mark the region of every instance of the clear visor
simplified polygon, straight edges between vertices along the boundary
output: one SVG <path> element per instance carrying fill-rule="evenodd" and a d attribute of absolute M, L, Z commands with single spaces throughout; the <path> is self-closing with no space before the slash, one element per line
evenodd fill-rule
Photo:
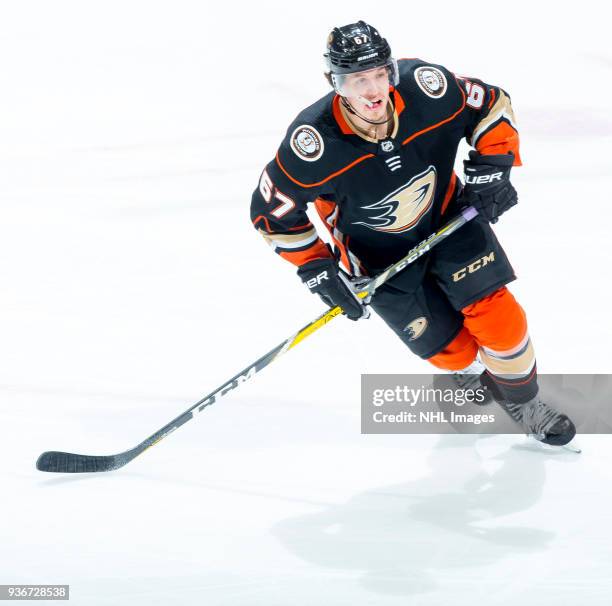
<path fill-rule="evenodd" d="M 341 96 L 348 97 L 371 96 L 379 92 L 382 93 L 388 92 L 389 86 L 396 86 L 399 82 L 399 74 L 396 60 L 391 58 L 386 65 L 381 66 L 347 74 L 331 74 L 331 80 L 335 90 Z"/>

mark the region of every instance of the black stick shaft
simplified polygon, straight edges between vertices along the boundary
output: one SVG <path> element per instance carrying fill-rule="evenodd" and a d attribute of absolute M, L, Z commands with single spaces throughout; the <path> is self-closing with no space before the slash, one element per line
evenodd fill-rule
<path fill-rule="evenodd" d="M 42 471 L 71 473 L 109 471 L 123 466 L 190 420 L 195 416 L 246 381 L 271 363 L 278 357 L 298 344 L 304 339 L 342 313 L 341 308 L 335 307 L 322 314 L 316 319 L 306 325 L 296 333 L 237 374 L 228 381 L 204 397 L 135 447 L 120 454 L 96 456 L 53 451 L 43 452 L 37 461 L 37 469 Z M 414 248 L 402 259 L 368 282 L 358 294 L 361 298 L 373 294 L 379 287 L 419 258 L 440 242 L 476 216 L 478 212 L 472 207 L 467 207 L 456 217 Z"/>

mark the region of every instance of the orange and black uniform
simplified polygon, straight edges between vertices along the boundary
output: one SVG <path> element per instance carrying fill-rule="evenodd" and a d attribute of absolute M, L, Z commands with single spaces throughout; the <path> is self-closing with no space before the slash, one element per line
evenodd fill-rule
<path fill-rule="evenodd" d="M 374 275 L 399 259 L 456 213 L 462 186 L 453 169 L 459 142 L 464 138 L 483 155 L 513 152 L 516 165 L 520 165 L 519 140 L 509 95 L 502 89 L 471 78 L 458 78 L 442 66 L 415 59 L 399 60 L 400 82 L 391 93 L 394 115 L 391 134 L 383 141 L 369 140 L 353 131 L 340 98 L 332 92 L 301 112 L 290 126 L 274 160 L 268 164 L 252 197 L 251 212 L 252 223 L 279 255 L 298 266 L 333 254 L 345 270 L 352 275 Z M 442 368 L 459 369 L 469 365 L 479 351 L 489 370 L 521 400 L 535 394 L 535 362 L 523 311 L 504 285 L 515 278 L 511 265 L 486 220 L 475 219 L 382 287 L 372 299 L 372 306 L 413 352 Z M 323 243 L 306 213 L 307 204 L 313 202 L 334 244 L 333 252 Z"/>

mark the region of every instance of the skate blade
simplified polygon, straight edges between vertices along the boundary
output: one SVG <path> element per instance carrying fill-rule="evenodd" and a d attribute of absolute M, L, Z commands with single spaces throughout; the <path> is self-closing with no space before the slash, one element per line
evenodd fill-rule
<path fill-rule="evenodd" d="M 567 444 L 560 446 L 547 444 L 541 441 L 537 436 L 533 434 L 529 434 L 527 437 L 529 443 L 535 446 L 536 445 L 540 447 L 540 449 L 550 452 L 559 452 L 563 450 L 577 454 L 582 453 L 582 449 L 575 445 L 572 441 Z"/>
<path fill-rule="evenodd" d="M 578 454 L 582 453 L 582 449 L 574 445 L 570 442 L 570 443 L 560 447 L 571 452 Z"/>

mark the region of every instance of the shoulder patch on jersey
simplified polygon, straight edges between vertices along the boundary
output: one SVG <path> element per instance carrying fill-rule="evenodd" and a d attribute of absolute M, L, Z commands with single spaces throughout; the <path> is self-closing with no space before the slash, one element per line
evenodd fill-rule
<path fill-rule="evenodd" d="M 439 69 L 429 65 L 417 67 L 414 72 L 414 76 L 417 84 L 426 95 L 432 98 L 441 98 L 446 92 L 448 87 L 446 78 L 443 72 Z"/>
<path fill-rule="evenodd" d="M 319 159 L 322 155 L 324 151 L 324 143 L 323 138 L 316 128 L 307 124 L 303 124 L 294 129 L 290 137 L 290 146 L 294 153 L 301 159 L 309 162 L 313 162 Z"/>

